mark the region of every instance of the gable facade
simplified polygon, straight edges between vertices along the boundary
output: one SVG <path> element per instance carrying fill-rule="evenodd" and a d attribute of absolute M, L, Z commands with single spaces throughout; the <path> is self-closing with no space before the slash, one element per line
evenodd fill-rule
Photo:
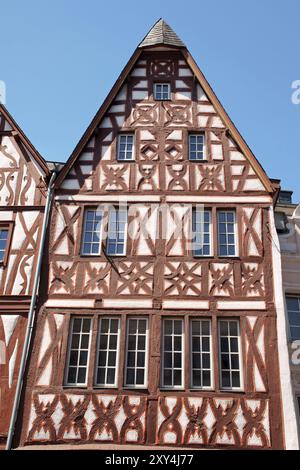
<path fill-rule="evenodd" d="M 155 42 L 156 30 L 137 50 L 57 179 L 49 236 L 49 264 L 43 274 L 41 301 L 26 392 L 25 411 L 22 422 L 20 444 L 49 443 L 107 443 L 188 446 L 215 448 L 285 448 L 277 338 L 277 315 L 274 297 L 272 238 L 270 232 L 273 216 L 273 200 L 276 190 L 228 117 L 184 46 L 176 42 L 165 24 L 160 24 L 162 38 Z M 196 211 L 207 216 L 208 253 L 196 251 L 192 240 L 197 230 Z M 110 234 L 112 207 L 122 208 L 127 219 L 117 219 L 123 233 Z M 165 100 L 154 95 L 156 85 L 167 84 L 170 94 Z M 191 160 L 194 142 L 199 142 L 199 160 Z M 75 346 L 79 334 L 85 346 Z M 130 347 L 133 335 L 137 343 Z"/>

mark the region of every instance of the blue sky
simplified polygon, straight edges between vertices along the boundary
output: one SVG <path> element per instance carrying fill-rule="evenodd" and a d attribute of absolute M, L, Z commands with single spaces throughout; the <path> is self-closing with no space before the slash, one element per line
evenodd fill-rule
<path fill-rule="evenodd" d="M 282 178 L 282 188 L 294 190 L 294 202 L 300 202 L 300 106 L 292 103 L 292 82 L 300 79 L 300 49 L 299 32 L 300 0 L 232 0 L 208 2 L 192 0 L 126 0 L 103 1 L 97 0 L 13 0 L 6 2 L 0 0 L 1 44 L 0 79 L 6 82 L 6 106 L 45 159 L 63 161 L 67 159 L 137 45 L 158 18 L 163 17 L 184 41 L 227 111 L 270 177 Z"/>

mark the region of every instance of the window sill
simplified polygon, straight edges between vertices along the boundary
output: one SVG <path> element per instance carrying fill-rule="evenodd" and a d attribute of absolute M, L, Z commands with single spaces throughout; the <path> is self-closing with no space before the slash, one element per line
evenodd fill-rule
<path fill-rule="evenodd" d="M 110 254 L 107 252 L 104 253 L 110 258 L 120 258 L 128 256 L 125 254 Z"/>
<path fill-rule="evenodd" d="M 200 388 L 192 387 L 194 388 L 190 388 L 189 391 L 190 393 L 197 392 L 195 393 L 200 392 L 215 392 L 215 389 L 213 388 Z"/>
<path fill-rule="evenodd" d="M 170 387 L 160 387 L 160 391 L 163 392 L 184 392 L 187 390 L 183 387 L 178 387 L 174 388 Z"/>
<path fill-rule="evenodd" d="M 69 384 L 65 384 L 61 387 L 63 387 L 63 389 L 78 389 L 87 390 L 88 388 L 88 386 L 86 385 L 81 385 Z"/>
<path fill-rule="evenodd" d="M 97 257 L 101 256 L 101 251 L 100 253 L 94 254 L 86 254 L 80 253 L 80 257 L 88 258 L 89 257 Z"/>
<path fill-rule="evenodd" d="M 148 386 L 142 385 L 144 386 L 134 386 L 124 385 L 123 389 L 126 390 L 133 390 L 131 391 L 137 390 L 141 390 L 139 391 L 145 390 L 143 391 L 148 391 Z"/>

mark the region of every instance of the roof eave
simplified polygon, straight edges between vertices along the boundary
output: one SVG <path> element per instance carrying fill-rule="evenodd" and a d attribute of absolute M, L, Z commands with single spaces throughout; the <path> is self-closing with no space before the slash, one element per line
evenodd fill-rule
<path fill-rule="evenodd" d="M 111 89 L 109 93 L 97 112 L 81 138 L 67 161 L 62 169 L 59 174 L 55 182 L 55 188 L 59 187 L 61 183 L 67 174 L 90 139 L 95 131 L 104 115 L 109 108 L 112 102 L 117 95 L 134 65 L 138 59 L 142 52 L 142 47 L 141 49 L 137 48 L 134 52 Z"/>
<path fill-rule="evenodd" d="M 48 178 L 50 175 L 50 171 L 45 160 L 33 145 L 14 119 L 7 109 L 4 104 L 0 103 L 0 112 L 3 114 L 10 125 L 17 133 L 19 137 L 22 142 L 28 149 Z"/>

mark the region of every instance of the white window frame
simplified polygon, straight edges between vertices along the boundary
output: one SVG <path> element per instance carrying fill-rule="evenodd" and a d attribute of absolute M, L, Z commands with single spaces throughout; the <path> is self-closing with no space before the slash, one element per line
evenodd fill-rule
<path fill-rule="evenodd" d="M 190 356 L 190 388 L 194 390 L 214 390 L 214 372 L 213 353 L 212 330 L 212 319 L 210 318 L 195 317 L 191 317 L 189 323 L 189 334 Z M 210 341 L 210 365 L 211 363 L 210 372 L 210 378 L 211 386 L 195 386 L 193 383 L 193 359 L 192 336 L 193 338 L 192 331 L 192 322 L 196 321 L 208 321 L 210 325 L 210 335 L 201 335 L 201 336 L 209 337 Z M 201 349 L 200 354 L 202 355 L 202 339 L 201 342 Z M 202 363 L 202 357 L 201 358 L 201 365 Z M 202 374 L 202 368 L 201 371 Z M 202 382 L 203 384 L 203 379 Z"/>
<path fill-rule="evenodd" d="M 205 132 L 192 132 L 188 134 L 188 160 L 192 162 L 198 162 L 207 161 L 207 156 L 206 141 L 206 137 Z M 200 134 L 203 138 L 203 159 L 191 158 L 190 153 L 191 153 L 190 146 L 191 145 L 190 138 L 199 136 Z"/>
<path fill-rule="evenodd" d="M 117 144 L 117 161 L 122 162 L 128 162 L 135 161 L 135 137 L 134 133 L 120 133 L 119 135 L 118 133 Z M 132 155 L 131 159 L 125 158 L 126 159 L 121 159 L 120 156 L 120 151 L 121 137 L 126 137 L 126 149 L 127 147 L 127 139 L 128 137 L 132 137 Z M 125 156 L 127 151 L 128 150 L 125 150 Z"/>
<path fill-rule="evenodd" d="M 120 347 L 121 325 L 121 321 L 120 317 L 116 316 L 117 317 L 111 316 L 104 316 L 99 319 L 97 338 L 97 346 L 96 353 L 97 355 L 95 363 L 94 382 L 94 388 L 117 388 L 118 384 L 119 364 Z M 116 352 L 115 373 L 115 380 L 113 384 L 101 384 L 97 383 L 97 376 L 99 365 L 99 351 L 101 331 L 101 324 L 102 320 L 118 320 L 117 346 Z M 107 363 L 108 359 L 108 352 L 110 351 L 107 347 L 106 350 L 107 356 L 106 358 L 105 373 L 107 379 L 107 368 L 109 367 Z M 108 338 L 108 342 L 107 346 L 109 345 L 110 334 L 107 334 Z"/>
<path fill-rule="evenodd" d="M 124 380 L 124 388 L 129 389 L 146 389 L 148 386 L 149 352 L 149 317 L 137 316 L 138 317 L 132 316 L 128 316 L 126 320 L 126 340 L 125 357 Z M 128 351 L 129 329 L 129 320 L 145 320 L 146 322 L 145 355 L 144 384 L 127 384 L 126 379 L 127 375 L 128 359 Z M 134 366 L 135 374 L 135 382 L 136 380 L 136 375 L 137 365 L 136 367 L 138 349 L 135 349 L 136 356 L 135 357 L 135 368 Z M 128 367 L 131 368 L 133 367 Z"/>
<path fill-rule="evenodd" d="M 161 384 L 160 388 L 163 390 L 185 390 L 185 323 L 183 318 L 162 317 L 162 337 L 161 360 Z M 182 328 L 181 339 L 182 349 L 181 353 L 182 361 L 181 360 L 182 366 L 181 368 L 182 372 L 182 381 L 181 385 L 164 385 L 164 370 L 165 368 L 164 364 L 165 342 L 165 320 L 178 321 L 182 321 Z M 174 349 L 172 352 L 172 364 L 174 359 L 173 354 L 174 356 Z M 174 377 L 172 377 L 172 382 L 174 382 Z M 172 332 L 172 339 L 174 335 Z M 172 342 L 173 345 L 173 339 Z"/>
<path fill-rule="evenodd" d="M 108 214 L 108 223 L 107 228 L 108 228 L 107 232 L 106 243 L 106 252 L 107 256 L 112 257 L 121 257 L 126 256 L 127 251 L 127 247 L 128 227 L 128 208 L 126 207 L 121 207 L 123 206 L 112 209 L 109 209 Z M 109 238 L 111 232 L 110 230 L 110 226 L 111 222 L 110 215 L 113 210 L 117 212 L 117 211 L 123 210 L 126 214 L 126 220 L 124 232 L 124 237 L 123 252 L 121 253 L 113 253 L 113 254 L 108 252 Z"/>
<path fill-rule="evenodd" d="M 300 311 L 300 294 L 291 294 L 285 293 L 285 299 L 287 316 L 289 329 L 289 341 L 299 341 L 299 339 L 294 340 L 292 337 L 292 333 L 291 329 L 293 325 L 291 325 L 289 316 L 289 312 L 290 310 L 288 309 L 287 300 L 289 298 L 296 298 L 298 299 L 299 309 Z M 300 317 L 300 313 L 299 311 L 299 315 Z M 293 326 L 296 327 L 297 329 L 297 326 Z M 293 312 L 295 312 L 294 310 Z M 300 328 L 299 329 L 300 331 Z"/>
<path fill-rule="evenodd" d="M 208 212 L 209 214 L 209 240 L 210 250 L 209 254 L 204 254 L 200 255 L 195 253 L 195 247 L 194 249 L 195 244 L 193 240 L 196 233 L 193 229 L 193 222 L 194 214 L 196 214 L 196 212 L 200 212 L 201 211 L 197 211 L 197 207 L 196 207 L 192 209 L 192 251 L 193 257 L 199 258 L 212 257 L 213 255 L 213 241 L 212 220 L 212 213 L 211 209 L 204 209 L 203 213 L 204 212 Z"/>
<path fill-rule="evenodd" d="M 234 318 L 218 318 L 218 328 L 219 362 L 219 370 L 220 390 L 231 391 L 244 391 L 244 383 L 243 360 L 243 354 L 241 340 L 240 323 L 240 319 Z M 237 326 L 238 338 L 238 350 L 239 361 L 240 387 L 226 387 L 222 386 L 222 368 L 221 357 L 222 353 L 221 348 L 221 342 L 220 325 L 221 321 L 232 322 L 232 321 L 236 322 Z M 230 359 L 230 369 L 227 370 L 230 372 L 230 379 L 232 382 L 232 371 L 238 371 L 235 369 L 231 369 L 231 356 Z M 229 351 L 228 353 L 230 357 L 230 340 L 229 343 Z M 231 338 L 231 336 L 227 336 L 227 338 Z"/>
<path fill-rule="evenodd" d="M 81 237 L 81 247 L 80 252 L 82 256 L 99 256 L 101 253 L 102 237 L 103 227 L 103 223 L 104 213 L 102 207 L 100 210 L 97 208 L 89 207 L 85 207 L 84 212 L 84 220 Z M 88 211 L 92 211 L 101 213 L 101 224 L 99 232 L 99 248 L 97 253 L 85 253 L 84 250 L 84 243 L 85 245 L 84 239 L 86 231 L 86 229 L 87 215 Z"/>
<path fill-rule="evenodd" d="M 239 255 L 238 231 L 236 209 L 225 209 L 219 208 L 221 209 L 217 209 L 217 245 L 218 257 L 221 258 L 237 258 Z M 234 238 L 235 242 L 234 244 L 235 250 L 235 254 L 233 255 L 224 255 L 220 253 L 220 249 L 221 243 L 220 245 L 219 230 L 219 213 L 221 212 L 232 212 L 234 215 Z"/>
<path fill-rule="evenodd" d="M 168 82 L 157 82 L 155 83 L 154 84 L 154 91 L 153 89 L 154 95 L 154 100 L 159 101 L 170 101 L 171 99 L 171 84 Z M 157 86 L 167 86 L 168 88 L 168 98 L 157 98 Z"/>
<path fill-rule="evenodd" d="M 64 386 L 67 387 L 77 388 L 87 387 L 88 382 L 89 366 L 91 350 L 92 335 L 93 327 L 93 318 L 89 316 L 81 316 L 77 315 L 71 317 L 70 321 L 69 332 L 68 344 L 67 355 L 67 360 L 65 369 L 64 382 Z M 88 319 L 90 320 L 89 341 L 87 358 L 86 371 L 86 379 L 84 383 L 74 383 L 68 382 L 68 377 L 70 365 L 71 348 L 73 333 L 73 327 L 75 319 L 82 319 L 80 320 Z M 78 362 L 79 360 L 80 354 L 78 354 L 77 369 L 79 368 Z M 81 341 L 81 336 L 82 332 L 80 330 L 80 343 Z M 79 348 L 78 351 L 82 351 Z M 78 375 L 78 371 L 77 373 L 76 375 Z"/>

